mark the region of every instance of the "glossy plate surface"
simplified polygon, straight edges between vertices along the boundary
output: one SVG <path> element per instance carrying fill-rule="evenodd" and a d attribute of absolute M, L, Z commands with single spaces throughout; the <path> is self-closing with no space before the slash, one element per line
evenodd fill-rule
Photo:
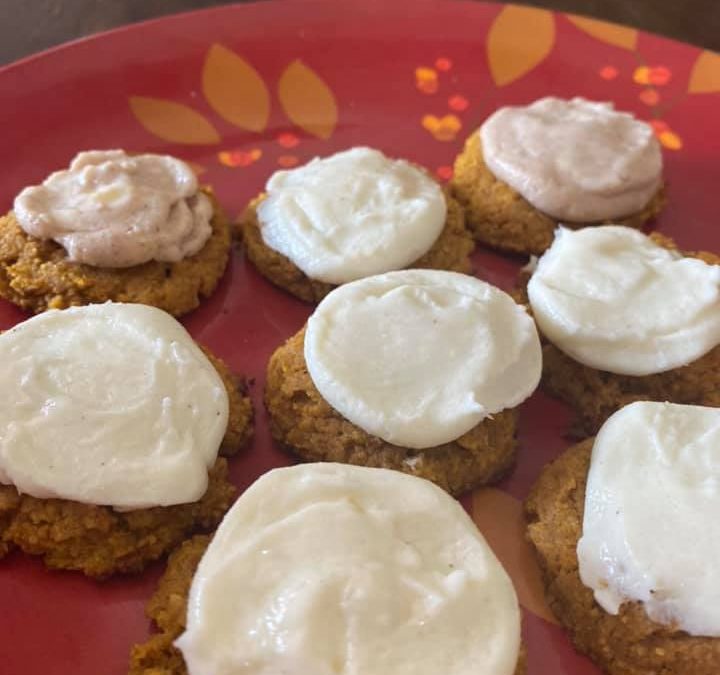
<path fill-rule="evenodd" d="M 481 3 L 365 0 L 361 3 L 282 1 L 226 7 L 157 20 L 68 45 L 1 69 L 0 208 L 9 209 L 22 186 L 39 182 L 82 149 L 121 147 L 129 151 L 171 153 L 192 162 L 204 182 L 212 184 L 229 215 L 235 218 L 272 172 L 352 145 L 367 144 L 425 165 L 443 181 L 450 177 L 452 163 L 466 135 L 499 105 L 528 102 L 549 94 L 609 100 L 651 122 L 663 146 L 670 203 L 656 225 L 686 248 L 720 249 L 720 133 L 720 56 L 625 28 L 543 10 Z M 0 672 L 16 675 L 120 675 L 126 672 L 129 647 L 150 633 L 142 611 L 163 566 L 157 564 L 143 575 L 99 584 L 72 573 L 48 573 L 39 561 L 15 553 L 0 563 Z M 521 424 L 519 461 L 515 472 L 499 486 L 469 495 L 463 500 L 513 577 L 525 612 L 524 630 L 531 675 L 590 675 L 598 672 L 586 659 L 575 654 L 544 604 L 537 570 L 521 535 L 521 503 L 542 465 L 566 447 L 567 411 L 538 392 L 525 407 Z M 276 289 L 249 267 L 238 249 L 215 296 L 183 321 L 195 337 L 225 359 L 236 371 L 252 378 L 257 414 L 255 443 L 233 463 L 233 478 L 242 489 L 269 468 L 293 461 L 271 444 L 261 400 L 265 365 L 272 350 L 301 326 L 312 308 Z M 507 289 L 522 261 L 480 250 L 475 257 L 476 274 Z M 24 318 L 13 306 L 0 301 L 0 330 Z"/>

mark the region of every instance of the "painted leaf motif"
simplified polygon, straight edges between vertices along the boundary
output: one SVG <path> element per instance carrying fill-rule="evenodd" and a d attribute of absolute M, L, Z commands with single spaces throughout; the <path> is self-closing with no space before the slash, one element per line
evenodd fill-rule
<path fill-rule="evenodd" d="M 555 26 L 553 14 L 547 10 L 528 7 L 510 5 L 503 8 L 495 19 L 490 29 L 487 40 L 487 53 L 489 66 L 492 77 L 497 86 L 504 86 L 523 76 L 543 61 L 551 51 L 555 38 Z"/>
<path fill-rule="evenodd" d="M 299 60 L 291 62 L 282 75 L 278 84 L 278 93 L 281 104 L 289 119 L 296 125 L 305 131 L 315 136 L 326 139 L 331 136 L 337 124 L 338 116 L 338 109 L 334 95 L 328 86 L 314 71 Z"/>
<path fill-rule="evenodd" d="M 257 71 L 246 61 L 232 51 L 219 44 L 213 44 L 209 50 L 205 62 L 202 75 L 202 90 L 209 104 L 223 119 L 240 128 L 256 132 L 264 130 L 267 125 L 270 112 L 270 94 L 263 80 Z"/>
<path fill-rule="evenodd" d="M 636 48 L 638 37 L 638 31 L 635 29 L 581 16 L 573 15 L 566 15 L 570 22 L 582 31 L 603 42 L 623 49 L 632 50 Z"/>
<path fill-rule="evenodd" d="M 199 113 L 186 105 L 166 100 L 148 97 L 132 96 L 129 100 L 130 107 L 134 115 L 147 131 L 164 140 L 173 143 L 193 145 L 210 144 L 216 144 L 220 142 L 220 136 L 211 123 Z"/>
<path fill-rule="evenodd" d="M 491 488 L 477 490 L 473 495 L 472 514 L 473 519 L 513 581 L 521 605 L 536 615 L 552 623 L 558 623 L 545 600 L 540 570 L 533 551 L 525 536 L 525 527 L 521 502 L 502 490 Z"/>
<path fill-rule="evenodd" d="M 720 54 L 709 51 L 703 51 L 696 60 L 691 72 L 688 88 L 688 92 L 692 94 L 701 93 L 710 93 L 720 91 Z"/>

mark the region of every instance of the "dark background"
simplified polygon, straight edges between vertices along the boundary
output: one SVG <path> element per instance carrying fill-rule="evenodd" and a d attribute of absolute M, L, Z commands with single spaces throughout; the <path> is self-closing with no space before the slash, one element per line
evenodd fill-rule
<path fill-rule="evenodd" d="M 221 4 L 228 4 L 215 0 L 0 0 L 0 63 L 5 63 L 56 44 L 123 24 L 171 13 Z M 720 0 L 526 0 L 525 4 L 547 7 L 563 11 L 579 13 L 629 25 L 720 51 Z"/>

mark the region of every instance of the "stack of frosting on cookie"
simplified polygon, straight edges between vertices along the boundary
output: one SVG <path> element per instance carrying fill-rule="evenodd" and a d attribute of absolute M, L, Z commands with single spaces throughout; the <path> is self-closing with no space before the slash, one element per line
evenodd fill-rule
<path fill-rule="evenodd" d="M 19 324 L 0 336 L 0 426 L 3 430 L 0 449 L 0 555 L 16 547 L 28 553 L 43 556 L 49 567 L 80 570 L 98 579 L 119 572 L 134 572 L 172 549 L 194 532 L 214 528 L 230 505 L 236 490 L 227 477 L 227 463 L 221 455 L 233 455 L 251 434 L 252 408 L 238 381 L 220 360 L 202 350 L 173 317 L 158 309 L 139 304 L 107 303 L 63 310 L 51 310 Z"/>
<path fill-rule="evenodd" d="M 512 467 L 516 446 L 516 407 L 532 394 L 539 381 L 541 366 L 540 342 L 533 322 L 523 307 L 499 289 L 468 275 L 432 270 L 404 270 L 366 278 L 336 288 L 321 302 L 302 330 L 274 353 L 269 362 L 265 399 L 274 438 L 305 459 L 338 461 L 396 469 L 432 480 L 455 495 L 497 479 Z"/>
<path fill-rule="evenodd" d="M 227 515 L 210 543 L 207 537 L 193 539 L 174 555 L 148 610 L 163 631 L 133 650 L 130 675 L 154 672 L 201 675 L 304 673 L 391 673 L 395 675 L 471 675 L 521 675 L 526 672 L 520 637 L 520 610 L 511 581 L 462 507 L 431 482 L 395 471 L 328 463 L 312 463 L 268 472 L 244 493 Z"/>
<path fill-rule="evenodd" d="M 627 113 L 615 111 L 612 105 L 576 98 L 569 100 L 547 97 L 526 106 L 502 107 L 494 113 L 468 138 L 464 149 L 455 162 L 452 192 L 464 207 L 469 228 L 479 242 L 504 251 L 539 254 L 550 246 L 558 222 L 576 228 L 594 224 L 611 223 L 639 228 L 658 214 L 665 202 L 662 174 L 662 156 L 651 126 Z"/>
<path fill-rule="evenodd" d="M 210 189 L 199 189 L 195 174 L 186 163 L 167 155 L 128 155 L 122 150 L 96 151 L 80 152 L 65 170 L 55 172 L 40 185 L 27 187 L 16 197 L 13 210 L 0 220 L 0 296 L 33 312 L 108 301 L 133 302 L 156 306 L 178 317 L 196 308 L 215 288 L 227 265 L 231 241 L 230 227 Z"/>

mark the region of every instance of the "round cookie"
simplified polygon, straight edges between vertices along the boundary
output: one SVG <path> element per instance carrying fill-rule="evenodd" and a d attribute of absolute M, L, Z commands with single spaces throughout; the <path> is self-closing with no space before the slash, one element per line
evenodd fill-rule
<path fill-rule="evenodd" d="M 153 621 L 160 631 L 149 638 L 146 642 L 134 645 L 131 651 L 129 675 L 187 675 L 187 668 L 181 653 L 174 645 L 174 641 L 186 628 L 187 601 L 191 583 L 198 565 L 211 540 L 210 535 L 198 535 L 186 541 L 170 555 L 165 572 L 159 581 L 157 589 L 148 602 L 145 611 L 147 617 Z M 525 646 L 522 644 L 517 668 L 514 675 L 524 675 L 527 671 L 527 656 Z"/>
<path fill-rule="evenodd" d="M 257 214 L 257 208 L 266 196 L 261 194 L 250 203 L 240 222 L 239 227 L 248 257 L 261 274 L 277 286 L 307 302 L 320 302 L 336 285 L 310 278 L 287 257 L 269 247 L 263 240 Z M 414 268 L 440 269 L 465 273 L 471 271 L 470 255 L 475 247 L 470 235 L 465 226 L 465 219 L 460 204 L 446 192 L 447 219 L 443 230 L 429 251 L 411 265 Z"/>
<path fill-rule="evenodd" d="M 397 470 L 430 480 L 456 496 L 477 486 L 497 480 L 510 470 L 514 463 L 516 448 L 516 410 L 508 409 L 485 419 L 468 432 L 452 442 L 426 449 L 413 449 L 396 446 L 366 432 L 344 418 L 325 401 L 316 388 L 308 372 L 303 349 L 305 330 L 303 329 L 275 351 L 268 364 L 265 403 L 269 414 L 271 435 L 280 444 L 308 461 L 331 461 Z"/>
<path fill-rule="evenodd" d="M 30 236 L 21 228 L 12 212 L 0 219 L 0 296 L 24 309 L 37 313 L 47 310 L 109 301 L 146 304 L 160 308 L 175 316 L 186 314 L 198 306 L 202 298 L 207 297 L 214 291 L 227 265 L 231 243 L 230 227 L 211 190 L 206 188 L 202 190 L 212 201 L 213 215 L 211 222 L 212 234 L 199 252 L 178 262 L 170 263 L 153 261 L 126 268 L 103 268 L 68 261 L 65 249 L 59 243 Z"/>
<path fill-rule="evenodd" d="M 224 673 L 273 673 L 295 668 L 297 672 L 388 673 L 525 673 L 525 655 L 521 640 L 521 610 L 510 578 L 460 505 L 433 484 L 391 471 L 322 463 L 280 468 L 261 476 L 237 501 L 212 537 L 194 537 L 174 553 L 145 612 L 162 632 L 132 649 L 130 674 L 203 672 Z M 243 597 L 241 605 L 227 599 Z M 278 615 L 277 606 L 289 608 Z"/>
<path fill-rule="evenodd" d="M 209 472 L 209 485 L 203 497 L 197 502 L 169 506 L 117 511 L 111 507 L 81 503 L 63 499 L 40 499 L 19 493 L 14 486 L 0 485 L 0 558 L 15 547 L 31 555 L 41 555 L 49 568 L 78 570 L 90 577 L 101 579 L 117 573 L 137 572 L 172 549 L 195 532 L 211 530 L 218 524 L 236 496 L 236 489 L 229 481 L 226 457 L 234 455 L 252 436 L 253 410 L 244 382 L 235 376 L 223 362 L 202 348 L 226 386 L 229 402 L 228 424 L 219 452 L 220 456 Z"/>
<path fill-rule="evenodd" d="M 624 602 L 616 616 L 607 613 L 596 603 L 592 590 L 581 582 L 576 548 L 581 535 L 584 514 L 585 490 L 593 444 L 592 437 L 572 447 L 544 469 L 525 504 L 529 538 L 536 550 L 543 574 L 548 602 L 578 650 L 587 654 L 610 675 L 683 675 L 713 675 L 720 670 L 720 639 L 695 636 L 652 622 L 639 602 Z"/>
<path fill-rule="evenodd" d="M 540 255 L 552 244 L 558 221 L 536 209 L 514 189 L 494 176 L 485 163 L 480 135 L 476 132 L 468 138 L 460 155 L 456 158 L 451 186 L 452 194 L 463 206 L 468 227 L 477 241 L 499 250 Z M 661 187 L 648 204 L 638 212 L 609 220 L 591 223 L 561 221 L 564 226 L 575 228 L 612 222 L 630 227 L 639 228 L 652 219 L 662 210 L 666 202 L 665 190 Z"/>
<path fill-rule="evenodd" d="M 642 376 L 623 375 L 596 369 L 578 362 L 563 352 L 540 333 L 543 346 L 543 371 L 541 387 L 573 408 L 575 415 L 573 433 L 579 437 L 584 437 L 594 434 L 612 413 L 631 402 L 641 400 L 668 401 L 672 402 L 716 407 L 720 405 L 720 345 L 688 365 L 659 373 Z M 684 256 L 697 258 L 709 264 L 720 264 L 720 256 L 704 251 L 694 252 L 680 251 Z M 530 273 L 526 271 L 521 274 L 516 300 L 528 305 L 527 289 Z M 671 250 L 679 250 L 677 244 L 671 239 L 659 233 L 651 233 L 650 239 L 664 248 Z"/>

